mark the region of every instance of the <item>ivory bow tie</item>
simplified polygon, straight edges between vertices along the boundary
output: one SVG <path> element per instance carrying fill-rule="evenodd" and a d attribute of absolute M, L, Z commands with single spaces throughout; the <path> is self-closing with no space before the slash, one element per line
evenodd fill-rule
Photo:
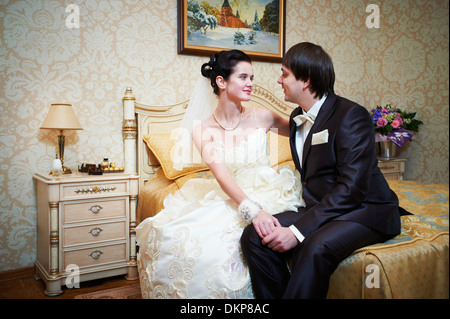
<path fill-rule="evenodd" d="M 295 122 L 297 126 L 299 126 L 303 124 L 304 122 L 308 121 L 312 124 L 314 124 L 315 118 L 315 116 L 311 114 L 306 113 L 306 115 L 304 114 L 298 115 L 292 119 L 295 121 Z"/>

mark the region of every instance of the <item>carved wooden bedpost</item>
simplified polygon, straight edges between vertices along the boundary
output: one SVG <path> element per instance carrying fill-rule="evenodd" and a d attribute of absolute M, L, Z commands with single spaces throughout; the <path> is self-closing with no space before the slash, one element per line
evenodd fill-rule
<path fill-rule="evenodd" d="M 136 123 L 135 114 L 134 110 L 135 98 L 130 87 L 126 88 L 125 95 L 123 98 L 123 133 L 124 155 L 124 172 L 128 174 L 137 174 L 136 151 Z"/>
<path fill-rule="evenodd" d="M 136 141 L 137 131 L 136 132 L 135 103 L 135 98 L 130 87 L 127 87 L 123 99 L 123 133 L 124 155 L 124 174 L 137 175 Z M 130 211 L 129 230 L 130 241 L 129 264 L 129 270 L 126 279 L 132 280 L 136 280 L 138 276 L 136 265 L 136 234 L 135 230 L 136 226 L 136 214 L 138 191 L 138 179 L 136 175 L 136 178 L 130 180 L 130 200 L 129 207 Z"/>

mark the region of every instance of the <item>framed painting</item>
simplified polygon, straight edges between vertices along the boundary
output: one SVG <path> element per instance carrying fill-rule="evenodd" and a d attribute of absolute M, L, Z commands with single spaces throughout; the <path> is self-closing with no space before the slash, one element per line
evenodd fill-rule
<path fill-rule="evenodd" d="M 250 55 L 255 61 L 281 62 L 285 48 L 285 0 L 178 0 L 178 53 L 183 54 L 208 56 L 214 52 L 223 50 L 238 49 Z"/>

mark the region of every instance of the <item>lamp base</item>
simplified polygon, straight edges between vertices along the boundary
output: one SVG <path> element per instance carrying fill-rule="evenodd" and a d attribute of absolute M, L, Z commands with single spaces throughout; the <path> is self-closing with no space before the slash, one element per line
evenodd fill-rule
<path fill-rule="evenodd" d="M 63 166 L 62 169 L 62 174 L 70 174 L 72 173 L 71 169 L 65 166 Z"/>
<path fill-rule="evenodd" d="M 63 174 L 70 174 L 72 173 L 71 169 L 65 166 L 62 166 L 62 167 L 61 171 L 56 174 L 52 171 L 49 172 L 49 175 L 53 175 L 57 176 Z"/>

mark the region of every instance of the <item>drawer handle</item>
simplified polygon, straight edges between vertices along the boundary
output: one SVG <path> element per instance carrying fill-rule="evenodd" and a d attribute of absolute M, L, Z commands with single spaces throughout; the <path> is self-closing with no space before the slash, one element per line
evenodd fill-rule
<path fill-rule="evenodd" d="M 75 193 L 97 193 L 102 192 L 113 191 L 117 188 L 114 185 L 110 186 L 111 185 L 108 185 L 104 186 L 93 186 L 95 187 L 89 186 L 78 188 L 75 189 Z"/>
<path fill-rule="evenodd" d="M 100 212 L 101 208 L 102 209 L 104 208 L 99 205 L 93 205 L 93 206 L 88 209 L 91 211 L 91 212 L 96 214 Z"/>
<path fill-rule="evenodd" d="M 396 166 L 381 166 L 380 169 L 383 170 L 392 170 L 396 168 Z"/>
<path fill-rule="evenodd" d="M 88 255 L 92 258 L 95 259 L 101 258 L 100 257 L 103 253 L 102 251 L 96 250 L 92 252 Z"/>
<path fill-rule="evenodd" d="M 103 230 L 101 228 L 97 227 L 94 228 L 89 231 L 90 234 L 94 236 L 98 236 Z"/>

